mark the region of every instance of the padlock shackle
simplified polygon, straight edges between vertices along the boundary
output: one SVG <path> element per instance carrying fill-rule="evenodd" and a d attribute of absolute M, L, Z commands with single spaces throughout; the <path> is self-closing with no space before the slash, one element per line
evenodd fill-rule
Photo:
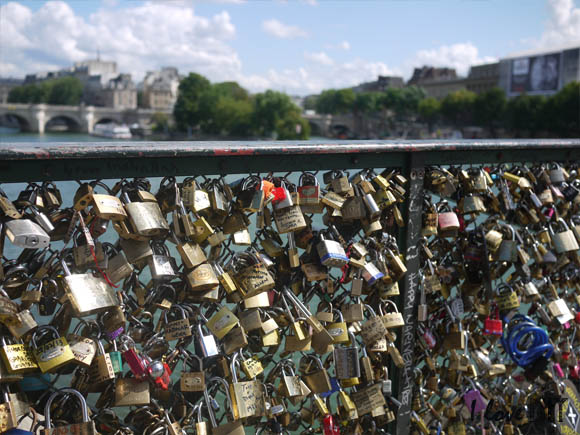
<path fill-rule="evenodd" d="M 46 403 L 44 408 L 45 424 L 46 429 L 52 429 L 51 415 L 51 411 L 50 409 L 54 399 L 60 395 L 67 394 L 72 394 L 77 397 L 81 404 L 82 418 L 82 422 L 86 423 L 90 421 L 87 404 L 85 399 L 83 395 L 78 391 L 72 388 L 63 388 L 56 391 L 50 395 Z"/>

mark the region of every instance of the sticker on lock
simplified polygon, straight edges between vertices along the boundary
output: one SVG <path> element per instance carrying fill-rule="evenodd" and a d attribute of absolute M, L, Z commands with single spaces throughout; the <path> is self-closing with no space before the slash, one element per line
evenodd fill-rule
<path fill-rule="evenodd" d="M 39 362 L 46 362 L 50 360 L 55 358 L 64 353 L 64 346 L 55 346 L 57 347 L 52 347 L 49 349 L 44 350 L 39 353 L 38 358 Z"/>

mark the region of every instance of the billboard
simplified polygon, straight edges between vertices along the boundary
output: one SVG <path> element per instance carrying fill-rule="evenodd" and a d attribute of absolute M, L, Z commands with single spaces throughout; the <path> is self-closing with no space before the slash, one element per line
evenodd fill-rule
<path fill-rule="evenodd" d="M 512 94 L 527 93 L 549 93 L 557 91 L 560 78 L 560 61 L 561 53 L 514 59 L 511 64 L 511 80 L 510 91 Z"/>

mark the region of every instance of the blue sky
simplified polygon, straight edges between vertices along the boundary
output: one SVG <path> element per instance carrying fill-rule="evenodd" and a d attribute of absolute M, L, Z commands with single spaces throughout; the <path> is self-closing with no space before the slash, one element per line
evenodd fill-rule
<path fill-rule="evenodd" d="M 274 88 L 294 94 L 308 94 L 330 87 L 348 86 L 375 79 L 378 74 L 396 74 L 408 78 L 414 67 L 426 64 L 455 67 L 460 74 L 466 74 L 470 65 L 492 61 L 517 51 L 532 49 L 546 49 L 580 43 L 580 0 L 385 0 L 381 1 L 325 0 L 246 0 L 191 1 L 181 0 L 150 1 L 90 0 L 44 2 L 38 0 L 17 2 L 0 1 L 0 76 L 19 76 L 31 72 L 69 66 L 72 62 L 94 57 L 98 48 L 103 59 L 116 60 L 121 71 L 130 72 L 139 81 L 146 71 L 165 65 L 176 65 L 182 73 L 194 71 L 204 74 L 213 81 L 236 80 L 253 91 Z"/>

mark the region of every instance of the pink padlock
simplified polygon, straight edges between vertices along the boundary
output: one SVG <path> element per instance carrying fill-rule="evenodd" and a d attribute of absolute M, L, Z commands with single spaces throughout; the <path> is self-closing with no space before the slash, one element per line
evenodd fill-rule
<path fill-rule="evenodd" d="M 463 397 L 466 405 L 469 411 L 473 411 L 474 416 L 475 415 L 485 410 L 487 406 L 487 404 L 480 391 L 476 389 L 471 389 L 466 392 Z"/>
<path fill-rule="evenodd" d="M 559 363 L 554 363 L 553 365 L 554 371 L 557 375 L 558 377 L 563 378 L 564 378 L 564 373 Z"/>

